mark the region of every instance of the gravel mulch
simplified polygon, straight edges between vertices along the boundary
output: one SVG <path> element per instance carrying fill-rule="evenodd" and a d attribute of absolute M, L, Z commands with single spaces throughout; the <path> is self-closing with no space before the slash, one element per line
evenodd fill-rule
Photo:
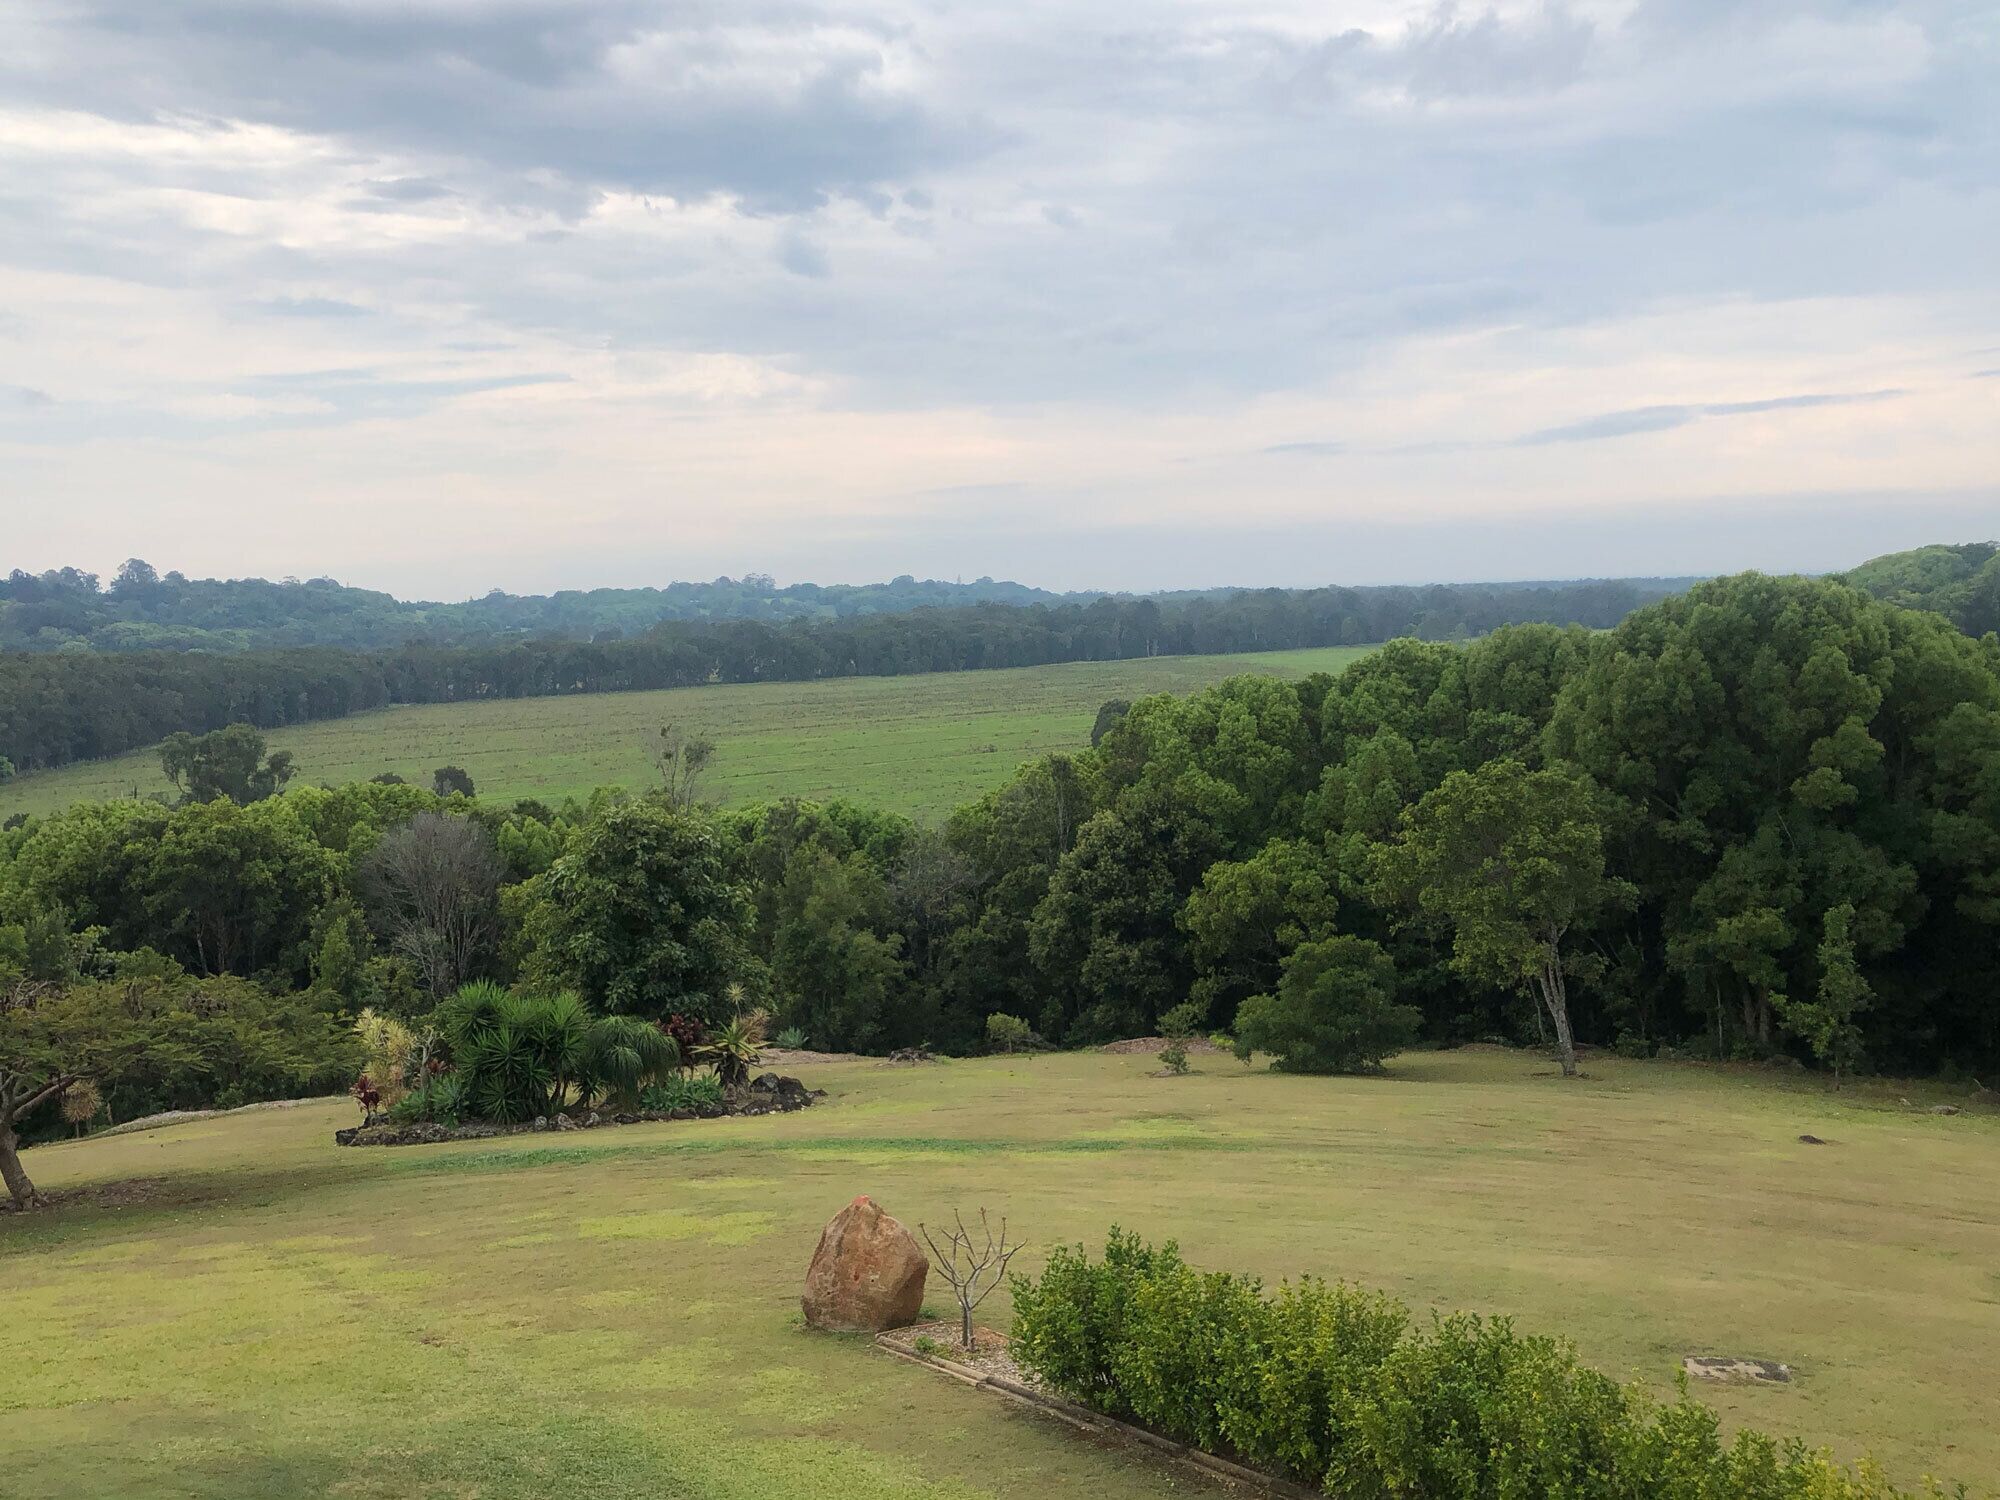
<path fill-rule="evenodd" d="M 960 1342 L 961 1327 L 956 1318 L 923 1322 L 905 1328 L 890 1330 L 879 1336 L 882 1341 L 914 1353 L 921 1353 L 976 1370 L 983 1376 L 1000 1376 L 1031 1388 L 1040 1388 L 1038 1379 L 1021 1368 L 1011 1356 L 1008 1336 L 986 1326 L 974 1324 L 974 1349 L 968 1352 Z M 928 1339 L 939 1347 L 918 1351 L 919 1339 Z"/>

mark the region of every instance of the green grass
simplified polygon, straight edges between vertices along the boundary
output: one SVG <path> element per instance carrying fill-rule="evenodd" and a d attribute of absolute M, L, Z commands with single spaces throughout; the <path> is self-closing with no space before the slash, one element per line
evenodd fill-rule
<path fill-rule="evenodd" d="M 1984 1485 L 2000 1470 L 2000 1268 L 2000 1119 L 1899 1108 L 1892 1090 L 1834 1098 L 1804 1078 L 1598 1058 L 1568 1086 L 1530 1055 L 1473 1051 L 1404 1056 L 1379 1080 L 1290 1079 L 1203 1057 L 1189 1078 L 1155 1079 L 1150 1056 L 1057 1055 L 901 1068 L 862 1062 L 804 1070 L 834 1098 L 804 1115 L 631 1127 L 563 1141 L 527 1136 L 435 1148 L 342 1152 L 328 1138 L 353 1112 L 342 1100 L 36 1149 L 26 1158 L 41 1186 L 74 1195 L 54 1213 L 0 1221 L 0 1470 L 8 1496 L 397 1497 L 939 1497 L 1072 1495 L 1115 1500 L 1215 1492 L 1145 1455 L 1106 1447 L 850 1340 L 800 1330 L 795 1298 L 822 1222 L 859 1191 L 910 1222 L 986 1205 L 1030 1238 L 1019 1268 L 1034 1271 L 1051 1242 L 1100 1243 L 1110 1222 L 1180 1243 L 1197 1264 L 1354 1278 L 1415 1303 L 1513 1313 L 1525 1328 L 1566 1333 L 1599 1368 L 1664 1389 L 1684 1353 L 1752 1354 L 1792 1363 L 1794 1386 L 1704 1390 L 1729 1418 L 1854 1453 L 1869 1446 L 1907 1481 L 1928 1469 Z M 981 1312 L 1004 1326 L 1004 1297 Z"/>
<path fill-rule="evenodd" d="M 1048 751 L 1085 745 L 1098 708 L 1106 699 L 1197 690 L 1230 676 L 1258 672 L 1296 678 L 1313 671 L 1336 672 L 1372 648 L 1336 647 L 1241 655 L 1144 659 L 990 671 L 711 687 L 571 697 L 402 707 L 270 732 L 271 746 L 294 751 L 301 782 L 337 784 L 393 771 L 426 786 L 435 767 L 455 763 L 470 772 L 482 797 L 558 799 L 604 785 L 642 786 L 653 778 L 645 735 L 665 720 L 710 737 L 720 747 L 705 790 L 732 805 L 791 794 L 812 798 L 846 796 L 932 820 L 1000 783 L 1021 762 Z M 47 813 L 75 803 L 168 791 L 155 750 L 18 777 L 0 788 L 0 816 Z"/>

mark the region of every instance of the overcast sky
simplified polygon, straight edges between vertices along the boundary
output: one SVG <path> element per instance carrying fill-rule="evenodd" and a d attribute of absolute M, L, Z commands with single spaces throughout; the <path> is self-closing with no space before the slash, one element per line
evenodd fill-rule
<path fill-rule="evenodd" d="M 129 554 L 195 574 L 321 575 L 430 598 L 771 571 L 786 581 L 995 574 L 1053 587 L 1362 582 L 1838 568 L 1885 549 L 2000 533 L 2000 7 L 1991 0 L 1653 0 L 1458 6 L 1339 0 L 867 0 L 0 0 L 0 567 L 114 566 Z"/>

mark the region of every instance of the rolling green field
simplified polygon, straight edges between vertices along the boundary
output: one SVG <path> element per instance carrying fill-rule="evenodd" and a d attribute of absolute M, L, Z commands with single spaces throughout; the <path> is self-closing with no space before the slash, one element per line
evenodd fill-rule
<path fill-rule="evenodd" d="M 719 747 L 706 792 L 732 805 L 789 794 L 812 798 L 843 795 L 930 820 L 1000 783 L 1021 762 L 1048 751 L 1085 745 L 1098 708 L 1107 699 L 1196 690 L 1233 675 L 1256 672 L 1292 677 L 1343 668 L 1369 647 L 1333 647 L 1246 655 L 1158 658 L 988 671 L 729 686 L 396 708 L 269 732 L 272 748 L 294 751 L 301 782 L 338 784 L 392 770 L 426 786 L 433 768 L 454 763 L 470 772 L 482 797 L 559 799 L 605 785 L 644 786 L 652 777 L 645 735 L 665 720 L 712 738 Z M 167 792 L 155 751 L 149 750 L 18 778 L 0 788 L 0 815 L 51 812 L 74 802 Z"/>
<path fill-rule="evenodd" d="M 354 1111 L 336 1100 L 32 1150 L 29 1170 L 67 1200 L 49 1214 L 0 1218 L 0 1474 L 9 1497 L 630 1497 L 1162 1497 L 1216 1492 L 1145 1453 L 1106 1446 L 853 1340 L 803 1332 L 795 1299 L 821 1223 L 861 1191 L 909 1222 L 985 1205 L 1028 1234 L 1031 1273 L 1051 1242 L 1100 1242 L 1109 1223 L 1180 1242 L 1196 1264 L 1351 1278 L 1425 1305 L 1512 1312 L 1524 1328 L 1567 1334 L 1600 1369 L 1664 1388 L 1685 1353 L 1775 1357 L 1795 1368 L 1792 1386 L 1703 1390 L 1728 1418 L 1854 1453 L 1868 1446 L 1906 1483 L 1928 1470 L 1985 1486 L 2000 1472 L 2000 1267 L 2000 1120 L 1985 1112 L 1943 1118 L 1896 1104 L 1896 1084 L 1836 1097 L 1796 1076 L 1593 1058 L 1584 1081 L 1565 1085 L 1533 1054 L 1471 1049 L 1401 1056 L 1382 1079 L 1291 1079 L 1204 1057 L 1188 1079 L 1153 1078 L 1151 1057 L 1077 1054 L 901 1067 L 862 1061 L 800 1069 L 834 1097 L 809 1113 L 389 1150 L 341 1151 L 328 1138 Z M 981 1314 L 1005 1327 L 1003 1297 Z"/>

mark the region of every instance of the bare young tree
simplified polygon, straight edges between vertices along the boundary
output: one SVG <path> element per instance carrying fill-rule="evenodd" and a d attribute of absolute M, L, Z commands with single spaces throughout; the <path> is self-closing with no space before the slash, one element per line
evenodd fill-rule
<path fill-rule="evenodd" d="M 712 760 L 715 748 L 713 742 L 699 735 L 690 735 L 670 722 L 652 731 L 649 737 L 649 750 L 667 798 L 674 807 L 683 809 L 693 806 L 697 799 L 697 784 Z"/>
<path fill-rule="evenodd" d="M 1018 1243 L 1011 1246 L 1007 1243 L 1007 1221 L 1003 1216 L 997 1239 L 990 1226 L 985 1209 L 979 1211 L 980 1235 L 976 1238 L 967 1228 L 960 1214 L 954 1211 L 954 1226 L 942 1232 L 945 1240 L 942 1246 L 922 1222 L 918 1225 L 931 1252 L 933 1266 L 952 1288 L 961 1312 L 961 1336 L 963 1348 L 973 1348 L 973 1312 L 1004 1277 L 1009 1260 L 1023 1247 Z"/>
<path fill-rule="evenodd" d="M 498 890 L 504 872 L 500 858 L 484 828 L 468 819 L 427 812 L 385 835 L 362 861 L 356 875 L 376 920 L 391 946 L 417 966 L 433 999 L 442 999 L 474 975 L 480 959 L 498 938 Z"/>

